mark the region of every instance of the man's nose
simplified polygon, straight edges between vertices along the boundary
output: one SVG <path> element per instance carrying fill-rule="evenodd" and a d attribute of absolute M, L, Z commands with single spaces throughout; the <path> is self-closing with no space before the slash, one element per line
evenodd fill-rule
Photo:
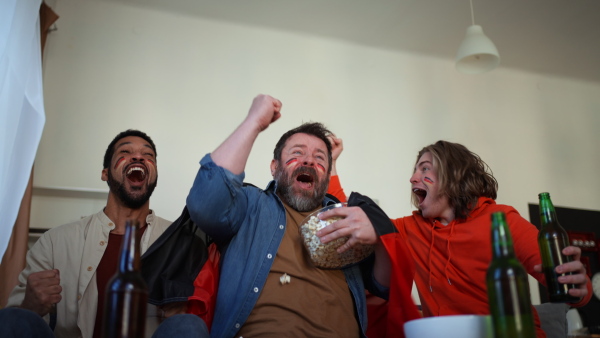
<path fill-rule="evenodd" d="M 305 156 L 302 161 L 303 165 L 308 166 L 314 166 L 315 164 L 315 159 L 311 156 Z"/>
<path fill-rule="evenodd" d="M 144 161 L 144 157 L 142 153 L 137 153 L 137 152 L 132 154 L 131 161 L 136 162 L 142 162 Z"/>

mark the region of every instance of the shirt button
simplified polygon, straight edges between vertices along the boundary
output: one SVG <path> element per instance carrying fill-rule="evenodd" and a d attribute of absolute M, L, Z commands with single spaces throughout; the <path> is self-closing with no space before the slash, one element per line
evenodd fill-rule
<path fill-rule="evenodd" d="M 236 323 L 235 326 L 236 328 L 240 328 L 240 324 L 238 323 Z"/>
<path fill-rule="evenodd" d="M 272 257 L 272 254 L 268 254 L 267 257 L 269 259 L 273 258 Z"/>
<path fill-rule="evenodd" d="M 284 225 L 280 225 L 279 227 L 280 229 L 284 229 Z"/>
<path fill-rule="evenodd" d="M 254 287 L 253 291 L 256 293 L 259 291 L 258 287 Z"/>
<path fill-rule="evenodd" d="M 79 300 L 82 298 L 81 294 L 78 294 L 77 297 L 78 301 Z"/>
<path fill-rule="evenodd" d="M 109 227 L 113 227 L 114 225 L 112 222 L 108 224 Z"/>
<path fill-rule="evenodd" d="M 88 266 L 87 271 L 91 271 L 94 269 L 90 266 Z"/>
<path fill-rule="evenodd" d="M 105 244 L 105 241 L 100 241 L 99 245 L 100 244 L 102 246 L 106 245 Z"/>

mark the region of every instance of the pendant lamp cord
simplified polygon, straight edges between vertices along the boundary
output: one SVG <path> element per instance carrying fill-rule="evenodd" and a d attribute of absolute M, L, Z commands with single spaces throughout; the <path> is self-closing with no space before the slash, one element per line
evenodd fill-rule
<path fill-rule="evenodd" d="M 474 18 L 474 12 L 473 7 L 472 0 L 470 0 L 471 13 L 472 21 L 472 25 L 475 25 Z"/>

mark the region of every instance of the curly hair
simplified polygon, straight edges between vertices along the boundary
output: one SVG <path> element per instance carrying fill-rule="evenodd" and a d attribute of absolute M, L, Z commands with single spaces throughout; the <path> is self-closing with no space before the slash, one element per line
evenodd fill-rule
<path fill-rule="evenodd" d="M 423 148 L 419 153 L 417 157 L 417 163 L 423 154 L 428 152 L 432 155 L 433 161 L 433 165 L 437 171 L 439 185 L 439 192 L 442 196 L 446 196 L 450 205 L 454 210 L 455 217 L 459 219 L 466 219 L 470 213 L 476 206 L 479 197 L 487 197 L 493 199 L 497 197 L 498 184 L 490 168 L 479 156 L 460 144 L 441 140 L 433 144 L 429 145 Z M 413 194 L 412 199 L 413 204 L 418 208 L 418 198 Z"/>
<path fill-rule="evenodd" d="M 117 135 L 111 142 L 108 146 L 104 156 L 103 163 L 103 169 L 110 167 L 110 162 L 114 153 L 115 149 L 114 148 L 117 142 L 122 139 L 129 136 L 134 136 L 139 137 L 143 139 L 149 143 L 156 156 L 157 156 L 156 146 L 151 138 L 145 133 L 141 131 L 132 129 L 127 130 L 122 132 Z"/>
<path fill-rule="evenodd" d="M 275 160 L 280 161 L 282 152 L 288 139 L 295 134 L 302 133 L 314 136 L 322 140 L 325 144 L 327 148 L 328 154 L 328 175 L 331 171 L 332 157 L 332 147 L 328 137 L 333 133 L 322 124 L 317 122 L 307 122 L 295 128 L 290 130 L 283 134 L 277 143 L 273 153 Z"/>

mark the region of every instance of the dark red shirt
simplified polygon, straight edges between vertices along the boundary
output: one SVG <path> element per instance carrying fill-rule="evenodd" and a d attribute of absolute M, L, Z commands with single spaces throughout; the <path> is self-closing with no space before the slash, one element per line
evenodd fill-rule
<path fill-rule="evenodd" d="M 124 234 L 113 234 L 112 231 L 109 235 L 107 246 L 100 262 L 96 270 L 96 278 L 98 294 L 97 311 L 94 329 L 93 338 L 99 338 L 102 336 L 102 330 L 104 313 L 105 295 L 106 286 L 115 274 L 117 271 L 119 256 Z M 138 236 L 140 239 L 147 227 L 147 225 L 138 230 Z"/>

